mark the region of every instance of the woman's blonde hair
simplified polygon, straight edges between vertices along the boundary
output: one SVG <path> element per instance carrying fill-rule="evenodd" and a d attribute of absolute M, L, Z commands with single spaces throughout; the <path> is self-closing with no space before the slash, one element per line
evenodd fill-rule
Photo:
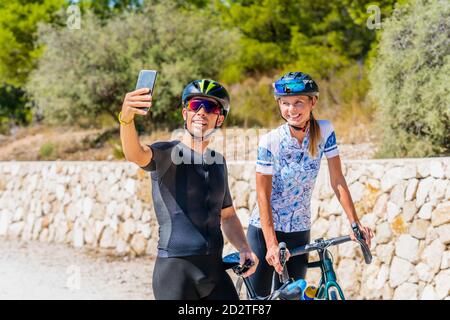
<path fill-rule="evenodd" d="M 314 117 L 312 112 L 311 110 L 310 117 L 310 124 L 309 133 L 310 137 L 309 146 L 309 152 L 312 157 L 315 158 L 317 157 L 318 149 L 318 145 L 320 144 L 321 140 L 321 134 L 319 125 L 317 121 Z"/>

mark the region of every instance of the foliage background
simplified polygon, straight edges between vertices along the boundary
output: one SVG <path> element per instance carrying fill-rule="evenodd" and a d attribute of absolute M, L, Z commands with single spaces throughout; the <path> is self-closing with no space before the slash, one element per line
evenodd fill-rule
<path fill-rule="evenodd" d="M 133 89 L 140 69 L 156 69 L 160 72 L 154 98 L 154 107 L 150 117 L 139 119 L 137 130 L 172 129 L 180 126 L 180 95 L 185 84 L 196 78 L 211 78 L 221 81 L 228 87 L 232 97 L 232 111 L 227 121 L 227 126 L 260 127 L 274 127 L 281 123 L 276 104 L 271 93 L 271 83 L 286 71 L 299 70 L 311 74 L 319 84 L 321 95 L 319 101 L 318 118 L 331 118 L 341 140 L 355 143 L 374 139 L 380 143 L 380 157 L 432 156 L 449 154 L 448 47 L 448 3 L 444 1 L 410 0 L 382 0 L 378 1 L 356 0 L 315 1 L 299 0 L 119 0 L 115 1 L 17 0 L 0 3 L 0 131 L 7 133 L 14 126 L 26 126 L 42 123 L 49 126 L 70 125 L 91 128 L 107 123 L 113 128 L 124 94 Z M 67 7 L 75 3 L 81 10 L 81 30 L 67 28 Z M 381 14 L 381 29 L 369 29 L 367 23 L 374 16 L 368 7 L 377 5 Z"/>

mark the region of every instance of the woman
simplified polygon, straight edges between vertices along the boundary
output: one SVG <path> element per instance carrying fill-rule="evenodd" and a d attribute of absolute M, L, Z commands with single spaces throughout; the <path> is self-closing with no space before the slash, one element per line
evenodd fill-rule
<path fill-rule="evenodd" d="M 151 107 L 151 97 L 148 93 L 148 89 L 139 89 L 126 95 L 119 118 L 121 125 L 121 141 L 126 159 L 151 172 L 152 192 L 154 206 L 159 226 L 158 252 L 153 275 L 153 291 L 156 299 L 173 300 L 199 299 L 212 300 L 237 300 L 238 296 L 230 278 L 223 268 L 222 253 L 224 244 L 222 231 L 239 251 L 242 265 L 247 259 L 255 263 L 243 276 L 248 276 L 255 271 L 258 260 L 248 245 L 243 229 L 234 209 L 228 185 L 226 162 L 221 155 L 207 148 L 212 133 L 221 126 L 230 110 L 230 100 L 226 89 L 216 81 L 206 80 L 194 80 L 186 86 L 182 95 L 182 114 L 184 121 L 185 132 L 182 140 L 164 141 L 142 146 L 139 141 L 133 122 L 135 114 L 146 115 L 142 107 Z"/>
<path fill-rule="evenodd" d="M 319 94 L 318 86 L 310 76 L 301 72 L 289 72 L 274 83 L 274 96 L 279 106 L 280 114 L 286 123 L 262 136 L 259 143 L 256 170 L 257 205 L 254 209 L 250 221 L 247 237 L 250 244 L 260 261 L 257 271 L 249 278 L 257 294 L 263 296 L 270 294 L 272 281 L 273 267 L 278 273 L 282 272 L 279 256 L 278 242 L 286 242 L 288 249 L 309 243 L 311 226 L 310 215 L 311 196 L 319 169 L 321 158 L 324 154 L 328 161 L 331 185 L 347 216 L 350 224 L 356 221 L 369 246 L 374 233 L 359 222 L 345 179 L 342 173 L 340 159 L 333 126 L 329 120 L 315 120 L 313 113 Z M 288 258 L 287 267 L 290 276 L 296 279 L 304 278 L 307 268 L 308 256 L 304 255 Z"/>

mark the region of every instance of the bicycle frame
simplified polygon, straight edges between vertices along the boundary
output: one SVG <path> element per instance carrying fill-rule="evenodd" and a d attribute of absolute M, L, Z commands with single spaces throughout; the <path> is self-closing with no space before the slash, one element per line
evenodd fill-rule
<path fill-rule="evenodd" d="M 330 294 L 330 289 L 335 289 L 339 295 L 341 300 L 345 300 L 344 294 L 341 288 L 337 282 L 337 278 L 333 266 L 332 258 L 327 248 L 322 249 L 318 249 L 319 259 L 318 261 L 308 262 L 307 267 L 310 268 L 321 268 L 321 277 L 318 286 L 317 292 L 314 298 L 320 300 L 336 300 L 337 296 L 333 297 Z M 247 294 L 251 300 L 258 300 L 262 297 L 257 296 L 248 278 L 244 278 L 240 277 L 236 285 L 238 292 L 239 291 L 243 281 L 247 290 Z M 285 264 L 282 271 L 286 273 L 285 279 L 288 279 L 281 285 L 284 286 L 293 279 L 288 278 L 286 266 Z M 275 279 L 278 274 L 274 271 L 273 275 L 272 288 L 274 291 Z"/>
<path fill-rule="evenodd" d="M 321 276 L 316 294 L 314 298 L 324 300 L 337 300 L 339 295 L 340 300 L 346 300 L 341 288 L 337 282 L 337 278 L 333 268 L 333 263 L 331 254 L 328 249 L 329 247 L 351 241 L 351 236 L 343 236 L 325 240 L 322 238 L 317 239 L 312 243 L 301 246 L 290 250 L 291 256 L 295 256 L 308 253 L 308 252 L 317 251 L 319 255 L 319 261 L 308 262 L 307 268 L 321 268 Z M 288 300 L 294 300 L 282 290 L 294 279 L 289 279 L 287 272 L 286 266 L 283 262 L 283 274 L 281 278 L 282 286 L 278 289 L 274 291 L 274 281 L 272 281 L 272 293 L 267 297 L 258 297 L 249 280 L 249 279 L 240 277 L 236 284 L 236 288 L 239 294 L 242 283 L 246 286 L 249 297 L 253 300 L 263 300 L 281 297 L 288 297 Z M 367 245 L 356 223 L 352 223 L 353 233 L 357 242 L 360 244 L 364 258 L 366 264 L 370 264 L 372 260 L 370 249 Z M 224 257 L 225 270 L 232 268 L 236 274 L 241 275 L 244 271 L 239 264 L 239 253 L 237 252 Z M 285 243 L 279 243 L 280 250 L 286 247 Z M 279 261 L 285 261 L 281 256 Z M 274 270 L 274 279 L 277 273 Z M 299 298 L 302 298 L 300 294 Z"/>
<path fill-rule="evenodd" d="M 314 298 L 320 300 L 336 300 L 337 296 L 332 298 L 330 294 L 330 289 L 335 288 L 341 300 L 345 300 L 345 296 L 339 284 L 338 285 L 336 274 L 333 267 L 333 262 L 327 248 L 323 250 L 317 250 L 319 254 L 319 261 L 309 262 L 307 265 L 308 269 L 311 268 L 321 268 L 321 277 L 318 285 L 318 289 L 316 294 Z M 247 292 L 251 300 L 258 298 L 249 280 L 244 278 L 240 278 L 245 285 Z M 273 279 L 278 276 L 275 270 L 273 274 Z M 272 290 L 274 290 L 274 281 L 272 284 Z M 240 288 L 242 283 L 236 286 Z M 285 282 L 283 285 L 287 284 Z"/>
<path fill-rule="evenodd" d="M 308 268 L 321 268 L 321 278 L 319 282 L 318 289 L 315 298 L 324 300 L 328 300 L 331 298 L 329 293 L 331 288 L 335 288 L 338 292 L 341 300 L 345 300 L 345 297 L 341 288 L 337 282 L 337 278 L 333 268 L 332 260 L 327 249 L 323 250 L 318 250 L 319 256 L 319 261 L 312 262 L 308 263 Z"/>

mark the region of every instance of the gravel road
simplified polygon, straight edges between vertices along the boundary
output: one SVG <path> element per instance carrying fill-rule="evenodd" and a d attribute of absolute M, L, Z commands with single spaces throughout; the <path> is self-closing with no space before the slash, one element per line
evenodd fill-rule
<path fill-rule="evenodd" d="M 21 242 L 0 238 L 0 299 L 57 299 L 61 300 L 72 299 L 112 299 L 116 300 L 141 299 L 154 299 L 151 288 L 151 277 L 153 269 L 153 259 L 149 257 L 130 259 L 113 257 L 87 249 L 75 249 L 63 244 L 51 244 L 36 242 Z"/>

